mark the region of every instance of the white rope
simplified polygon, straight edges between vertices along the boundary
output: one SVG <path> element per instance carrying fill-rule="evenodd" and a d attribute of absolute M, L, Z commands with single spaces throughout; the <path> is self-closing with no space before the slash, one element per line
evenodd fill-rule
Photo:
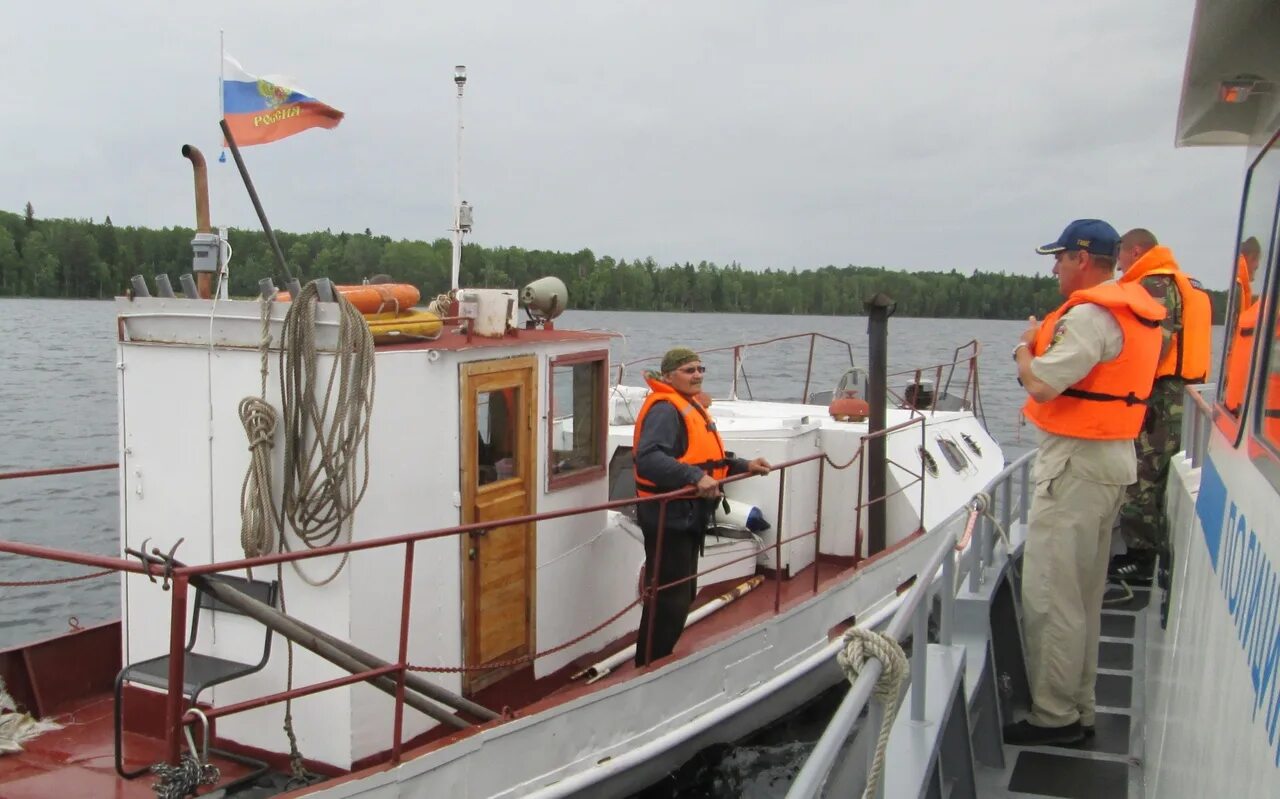
<path fill-rule="evenodd" d="M 909 666 L 905 653 L 898 642 L 886 634 L 860 627 L 853 627 L 843 634 L 843 649 L 837 653 L 837 660 L 851 684 L 856 680 L 864 665 L 873 657 L 882 662 L 882 670 L 873 689 L 873 697 L 884 705 L 885 714 L 876 745 L 875 756 L 868 777 L 865 797 L 876 799 L 883 772 L 885 753 L 890 732 L 901 698 L 901 690 L 909 675 Z M 923 646 L 926 642 L 921 641 L 916 644 Z"/>
<path fill-rule="evenodd" d="M 16 704 L 5 688 L 3 680 L 0 678 L 0 755 L 22 751 L 22 744 L 38 736 L 44 732 L 61 729 L 62 725 L 55 722 L 40 720 L 27 713 L 18 711 Z"/>

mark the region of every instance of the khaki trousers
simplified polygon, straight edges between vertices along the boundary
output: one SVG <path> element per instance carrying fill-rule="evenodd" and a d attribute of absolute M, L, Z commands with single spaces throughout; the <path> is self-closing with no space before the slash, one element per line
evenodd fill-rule
<path fill-rule="evenodd" d="M 1085 725 L 1095 724 L 1095 690 L 1102 602 L 1105 591 L 1112 530 L 1125 494 L 1125 486 L 1101 484 L 1081 479 L 1068 465 L 1054 478 L 1037 484 L 1030 511 L 1023 563 L 1022 594 L 1028 669 L 1032 699 L 1031 723 L 1047 727 L 1064 726 L 1078 721 Z"/>

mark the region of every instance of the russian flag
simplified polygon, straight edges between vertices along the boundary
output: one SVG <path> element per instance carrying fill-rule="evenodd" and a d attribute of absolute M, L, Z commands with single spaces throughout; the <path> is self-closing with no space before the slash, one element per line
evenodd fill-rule
<path fill-rule="evenodd" d="M 293 79 L 275 75 L 259 77 L 247 73 L 235 59 L 224 54 L 223 98 L 224 102 L 224 117 L 237 144 L 242 147 L 273 142 L 313 127 L 334 128 L 342 121 L 344 113 L 317 100 L 297 85 Z"/>

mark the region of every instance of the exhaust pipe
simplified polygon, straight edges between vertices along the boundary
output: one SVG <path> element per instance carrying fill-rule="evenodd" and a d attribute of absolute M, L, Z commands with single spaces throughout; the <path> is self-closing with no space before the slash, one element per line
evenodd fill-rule
<path fill-rule="evenodd" d="M 193 167 L 196 211 L 196 235 L 213 233 L 210 221 L 208 183 L 206 162 L 200 150 L 194 145 L 183 145 L 181 155 L 191 161 Z M 212 294 L 211 285 L 211 272 L 200 271 L 196 273 L 198 295 L 202 299 L 210 299 Z"/>

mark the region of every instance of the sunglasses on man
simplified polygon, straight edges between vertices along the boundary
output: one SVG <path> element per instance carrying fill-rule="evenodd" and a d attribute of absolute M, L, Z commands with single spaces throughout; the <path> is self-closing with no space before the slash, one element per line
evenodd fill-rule
<path fill-rule="evenodd" d="M 688 366 L 677 369 L 676 371 L 686 374 L 705 373 L 707 368 L 701 364 L 696 366 Z"/>

